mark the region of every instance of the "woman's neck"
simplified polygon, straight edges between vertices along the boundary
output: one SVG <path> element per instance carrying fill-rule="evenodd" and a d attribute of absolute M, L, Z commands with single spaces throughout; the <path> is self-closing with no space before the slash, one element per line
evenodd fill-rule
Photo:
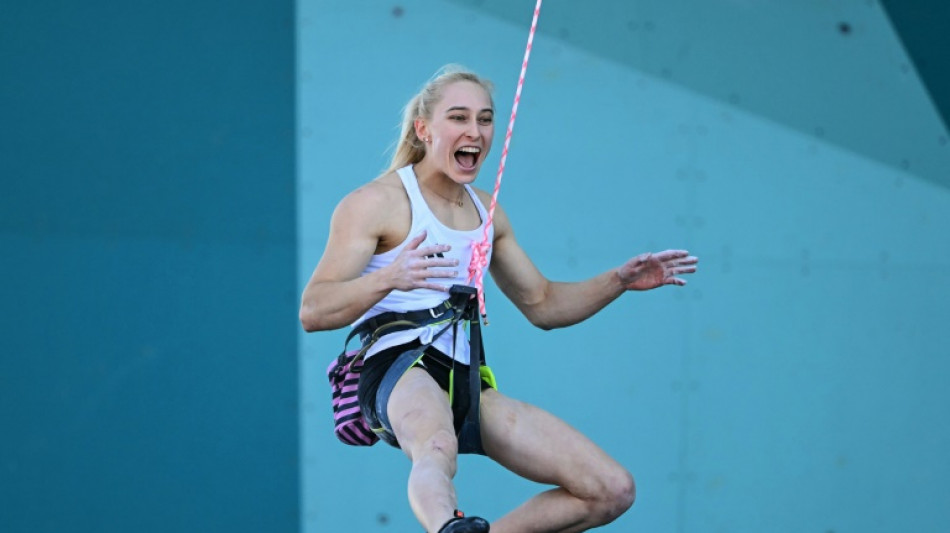
<path fill-rule="evenodd" d="M 466 195 L 465 186 L 454 181 L 449 176 L 442 172 L 430 169 L 422 163 L 414 165 L 413 169 L 421 189 L 434 195 L 446 203 L 451 204 L 457 207 L 463 207 Z"/>

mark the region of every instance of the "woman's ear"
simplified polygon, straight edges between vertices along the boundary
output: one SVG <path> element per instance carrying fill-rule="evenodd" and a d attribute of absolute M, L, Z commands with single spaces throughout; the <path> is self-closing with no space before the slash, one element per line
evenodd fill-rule
<path fill-rule="evenodd" d="M 428 128 L 424 119 L 420 118 L 416 118 L 414 122 L 414 127 L 417 137 L 425 143 L 427 144 L 430 140 L 429 137 Z"/>

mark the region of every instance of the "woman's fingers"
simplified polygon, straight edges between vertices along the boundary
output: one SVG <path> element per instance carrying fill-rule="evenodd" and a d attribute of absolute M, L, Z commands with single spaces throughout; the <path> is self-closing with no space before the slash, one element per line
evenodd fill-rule
<path fill-rule="evenodd" d="M 427 231 L 423 230 L 420 234 L 412 238 L 407 244 L 405 250 L 413 250 L 417 249 L 426 238 L 427 236 Z"/>
<path fill-rule="evenodd" d="M 680 250 L 676 249 L 674 250 L 665 250 L 661 252 L 653 253 L 652 256 L 662 261 L 667 261 L 680 259 L 685 258 L 689 256 L 689 252 L 685 250 Z"/>

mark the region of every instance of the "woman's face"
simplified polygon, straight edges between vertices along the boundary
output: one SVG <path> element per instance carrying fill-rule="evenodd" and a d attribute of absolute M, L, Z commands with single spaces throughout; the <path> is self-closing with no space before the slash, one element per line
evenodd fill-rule
<path fill-rule="evenodd" d="M 494 131 L 494 114 L 490 97 L 486 90 L 476 83 L 467 81 L 459 81 L 445 87 L 442 99 L 433 110 L 431 120 L 417 122 L 417 132 L 421 133 L 420 138 L 430 138 L 424 160 L 459 183 L 471 183 L 475 178 L 490 149 Z"/>

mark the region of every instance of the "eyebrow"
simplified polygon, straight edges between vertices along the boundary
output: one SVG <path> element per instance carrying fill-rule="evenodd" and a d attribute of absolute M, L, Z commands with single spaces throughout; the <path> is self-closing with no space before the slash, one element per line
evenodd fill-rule
<path fill-rule="evenodd" d="M 446 112 L 447 113 L 455 111 L 469 111 L 469 108 L 462 106 L 454 106 L 447 109 Z M 491 108 L 485 108 L 478 112 L 480 113 L 485 112 L 489 112 L 494 113 L 494 110 Z"/>

